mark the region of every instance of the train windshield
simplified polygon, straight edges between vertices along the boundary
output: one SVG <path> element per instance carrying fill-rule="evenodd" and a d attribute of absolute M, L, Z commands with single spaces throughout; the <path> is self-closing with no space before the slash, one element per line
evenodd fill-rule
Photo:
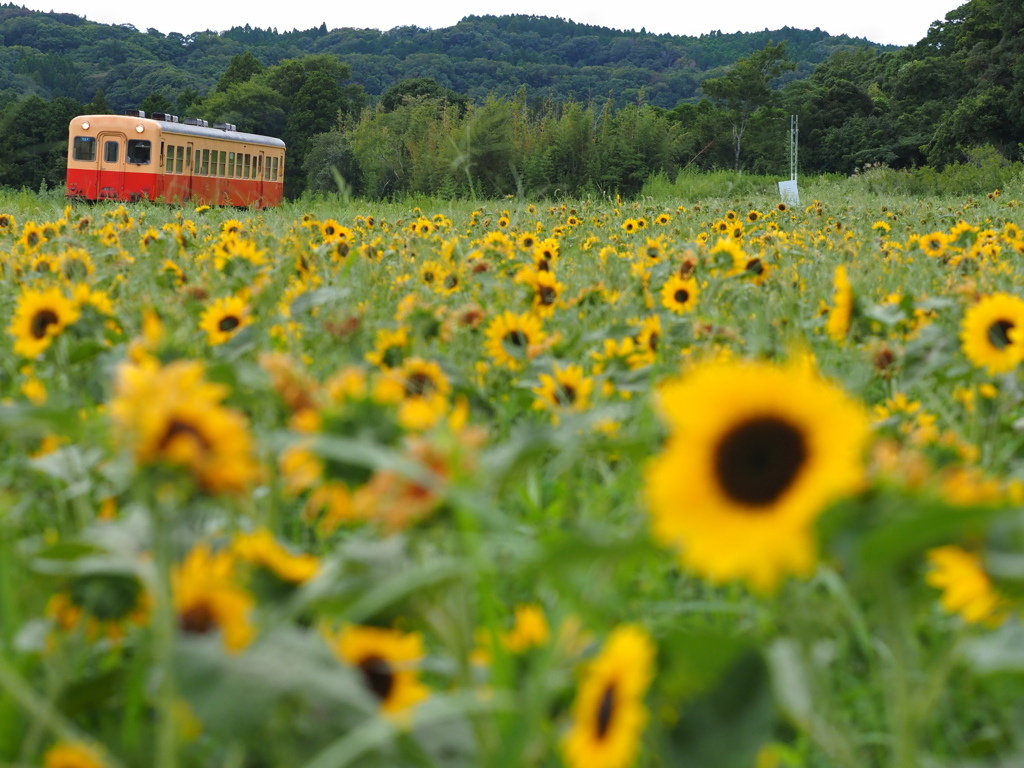
<path fill-rule="evenodd" d="M 76 136 L 73 142 L 73 159 L 76 161 L 93 162 L 96 160 L 97 144 L 95 138 L 86 136 Z"/>
<path fill-rule="evenodd" d="M 127 143 L 126 159 L 128 163 L 142 165 L 149 164 L 151 160 L 151 142 L 148 140 L 129 140 Z"/>

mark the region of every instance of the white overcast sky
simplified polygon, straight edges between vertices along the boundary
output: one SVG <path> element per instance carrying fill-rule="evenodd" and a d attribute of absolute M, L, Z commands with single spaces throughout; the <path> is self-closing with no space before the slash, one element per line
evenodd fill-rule
<path fill-rule="evenodd" d="M 905 45 L 920 41 L 931 24 L 967 0 L 781 0 L 734 0 L 727 2 L 688 0 L 666 3 L 642 2 L 642 7 L 620 0 L 520 0 L 514 5 L 486 0 L 386 0 L 382 2 L 309 3 L 274 0 L 249 0 L 243 3 L 225 3 L 190 0 L 160 3 L 126 3 L 122 0 L 20 0 L 20 4 L 36 10 L 70 12 L 107 24 L 129 23 L 141 30 L 149 28 L 185 34 L 210 29 L 221 31 L 233 26 L 276 27 L 279 31 L 310 28 L 325 22 L 329 29 L 344 27 L 387 29 L 399 25 L 439 28 L 455 25 L 464 15 L 501 15 L 514 13 L 562 17 L 573 21 L 622 29 L 646 28 L 648 32 L 699 35 L 716 29 L 723 32 L 756 31 L 789 26 L 804 29 L 820 28 L 830 33 L 864 37 L 874 42 Z"/>

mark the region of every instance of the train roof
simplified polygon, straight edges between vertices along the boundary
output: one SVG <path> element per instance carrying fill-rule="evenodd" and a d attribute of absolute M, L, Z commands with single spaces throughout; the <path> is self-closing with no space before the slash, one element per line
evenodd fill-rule
<path fill-rule="evenodd" d="M 211 128 L 137 117 L 121 115 L 84 115 L 73 118 L 72 124 L 78 121 L 101 119 L 105 121 L 115 119 L 119 122 L 143 123 L 150 127 L 158 128 L 165 133 L 217 139 L 282 148 L 286 147 L 285 142 L 277 138 L 261 135 L 217 128 Z"/>

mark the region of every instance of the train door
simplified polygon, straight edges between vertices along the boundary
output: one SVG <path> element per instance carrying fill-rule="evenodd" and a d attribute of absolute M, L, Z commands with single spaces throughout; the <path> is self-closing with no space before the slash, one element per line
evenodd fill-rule
<path fill-rule="evenodd" d="M 264 167 L 265 157 L 264 152 L 260 151 L 256 157 L 256 167 L 254 171 L 257 183 L 256 186 L 256 198 L 257 206 L 262 209 L 265 205 L 264 200 Z"/>
<path fill-rule="evenodd" d="M 98 135 L 99 155 L 99 167 L 97 179 L 97 198 L 102 199 L 115 199 L 124 197 L 125 150 L 126 136 L 120 133 L 104 132 Z"/>
<path fill-rule="evenodd" d="M 185 150 L 184 187 L 183 200 L 187 201 L 191 199 L 193 192 L 193 173 L 195 162 L 194 157 L 194 142 L 188 142 Z"/>

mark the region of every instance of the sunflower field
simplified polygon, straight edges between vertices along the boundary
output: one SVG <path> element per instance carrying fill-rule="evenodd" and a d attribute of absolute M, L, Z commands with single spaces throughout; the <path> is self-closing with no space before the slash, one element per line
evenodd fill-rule
<path fill-rule="evenodd" d="M 814 202 L 793 208 L 767 197 L 709 199 L 362 203 L 321 198 L 264 211 L 116 204 L 68 207 L 56 194 L 0 193 L 0 431 L 0 765 L 54 768 L 438 766 L 510 768 L 973 766 L 1010 764 L 1024 755 L 1024 237 L 1024 187 L 961 200 L 879 197 L 830 181 L 804 191 Z"/>

